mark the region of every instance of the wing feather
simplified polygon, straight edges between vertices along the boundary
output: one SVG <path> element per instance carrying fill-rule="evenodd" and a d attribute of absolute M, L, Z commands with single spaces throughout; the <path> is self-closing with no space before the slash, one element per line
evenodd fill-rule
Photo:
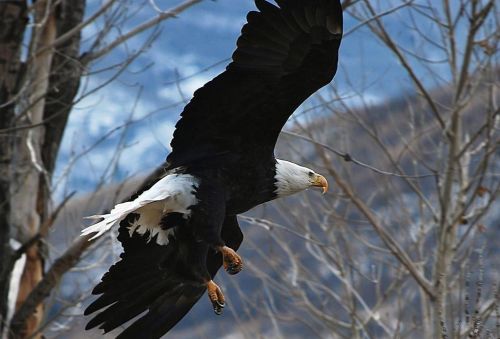
<path fill-rule="evenodd" d="M 277 0 L 278 7 L 265 0 L 256 0 L 257 11 L 250 12 L 247 17 L 247 23 L 242 29 L 232 61 L 225 71 L 196 91 L 193 98 L 184 109 L 177 124 L 171 144 L 172 152 L 167 159 L 169 169 L 197 162 L 228 157 L 260 159 L 264 161 L 271 157 L 280 131 L 288 118 L 298 106 L 314 92 L 331 81 L 337 69 L 338 51 L 341 42 L 342 10 L 339 0 Z"/>
<path fill-rule="evenodd" d="M 146 338 L 159 338 L 181 320 L 206 291 L 205 285 L 185 274 L 184 270 L 191 265 L 198 255 L 205 256 L 208 271 L 213 278 L 222 264 L 222 256 L 206 247 L 204 253 L 191 243 L 192 238 L 181 233 L 171 239 L 167 245 L 159 245 L 154 242 L 146 242 L 146 236 L 134 234 L 131 238 L 127 230 L 127 225 L 137 217 L 132 214 L 122 221 L 118 237 L 124 248 L 120 261 L 112 266 L 91 293 L 101 295 L 88 306 L 83 314 L 87 315 L 98 312 L 87 324 L 86 329 L 98 327 L 108 332 L 137 317 L 117 338 L 125 339 Z M 224 222 L 221 235 L 226 244 L 235 250 L 239 248 L 243 237 L 235 216 L 229 216 Z"/>

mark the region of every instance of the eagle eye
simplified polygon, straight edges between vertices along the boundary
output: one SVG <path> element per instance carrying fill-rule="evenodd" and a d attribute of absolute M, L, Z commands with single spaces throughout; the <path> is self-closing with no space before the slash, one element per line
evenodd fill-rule
<path fill-rule="evenodd" d="M 314 174 L 314 172 L 310 171 L 308 173 L 309 177 L 312 177 Z"/>

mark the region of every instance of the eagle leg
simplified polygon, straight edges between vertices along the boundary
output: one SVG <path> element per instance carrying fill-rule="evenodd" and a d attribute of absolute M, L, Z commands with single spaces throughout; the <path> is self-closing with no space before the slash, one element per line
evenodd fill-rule
<path fill-rule="evenodd" d="M 229 274 L 233 275 L 238 273 L 242 270 L 243 266 L 243 262 L 241 258 L 234 250 L 227 246 L 223 246 L 219 248 L 219 250 L 223 256 L 223 264 L 224 268 Z"/>
<path fill-rule="evenodd" d="M 223 309 L 225 306 L 225 299 L 223 294 L 221 290 L 218 285 L 213 282 L 213 280 L 209 280 L 206 285 L 207 287 L 207 293 L 210 300 L 213 306 L 213 307 L 215 314 L 219 315 L 222 313 Z"/>

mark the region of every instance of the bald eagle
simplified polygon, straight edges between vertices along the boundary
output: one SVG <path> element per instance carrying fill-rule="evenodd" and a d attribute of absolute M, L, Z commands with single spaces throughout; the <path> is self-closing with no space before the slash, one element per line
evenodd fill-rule
<path fill-rule="evenodd" d="M 226 298 L 213 280 L 221 265 L 230 274 L 237 274 L 243 268 L 243 261 L 236 252 L 243 238 L 236 216 L 264 202 L 296 193 L 311 187 L 321 187 L 325 192 L 328 186 L 326 179 L 311 169 L 274 157 L 274 149 L 279 133 L 289 117 L 300 104 L 317 90 L 331 81 L 337 69 L 338 51 L 342 36 L 342 8 L 339 0 L 276 0 L 276 5 L 263 0 L 254 0 L 259 11 L 251 11 L 237 41 L 237 47 L 225 71 L 196 91 L 191 101 L 186 105 L 176 126 L 163 176 L 143 192 L 116 206 L 107 214 L 90 217 L 102 220 L 83 230 L 83 235 L 94 233 L 98 237 L 115 225 L 119 225 L 118 238 L 124 250 L 119 261 L 113 265 L 94 289 L 93 294 L 101 295 L 84 311 L 86 315 L 99 311 L 87 324 L 87 329 L 98 326 L 107 332 L 141 315 L 120 334 L 119 338 L 158 338 L 172 328 L 192 307 L 206 291 L 216 314 L 221 314 Z"/>

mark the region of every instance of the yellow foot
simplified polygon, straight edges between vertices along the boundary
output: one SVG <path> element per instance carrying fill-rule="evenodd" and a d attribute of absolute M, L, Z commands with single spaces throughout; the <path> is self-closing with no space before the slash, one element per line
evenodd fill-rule
<path fill-rule="evenodd" d="M 207 293 L 210 300 L 213 306 L 213 307 L 215 314 L 219 315 L 222 313 L 223 309 L 225 306 L 225 299 L 220 288 L 212 281 L 214 280 L 211 280 L 206 283 L 207 289 Z"/>
<path fill-rule="evenodd" d="M 224 246 L 219 249 L 223 256 L 223 264 L 224 268 L 229 274 L 233 275 L 238 273 L 242 270 L 243 266 L 243 262 L 240 256 L 232 249 L 226 246 Z"/>

